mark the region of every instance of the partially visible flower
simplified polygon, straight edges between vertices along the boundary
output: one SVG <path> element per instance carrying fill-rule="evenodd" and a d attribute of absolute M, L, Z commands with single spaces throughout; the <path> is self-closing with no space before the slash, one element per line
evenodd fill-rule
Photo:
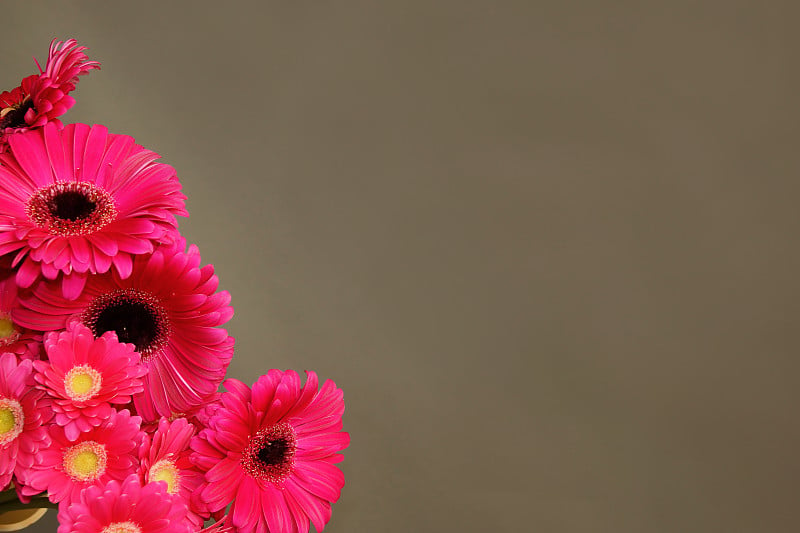
<path fill-rule="evenodd" d="M 108 331 L 115 331 L 120 341 L 134 344 L 148 370 L 144 377 L 145 391 L 133 399 L 137 413 L 146 421 L 156 421 L 160 416 L 171 417 L 192 412 L 203 405 L 214 393 L 223 379 L 233 353 L 234 340 L 221 326 L 233 316 L 229 292 L 217 292 L 218 280 L 212 265 L 200 266 L 201 259 L 197 246 L 191 245 L 186 252 L 186 241 L 180 237 L 174 244 L 158 247 L 153 254 L 137 256 L 133 259 L 132 274 L 124 279 L 117 272 L 90 277 L 83 292 L 74 300 L 63 298 L 58 283 L 39 283 L 24 297 L 11 316 L 21 325 L 44 331 L 62 329 L 70 316 L 77 316 L 97 337 Z"/>
<path fill-rule="evenodd" d="M 19 361 L 13 353 L 2 353 L 0 357 L 0 491 L 8 485 L 15 474 L 18 479 L 25 476 L 34 463 L 35 458 L 40 448 L 47 445 L 49 438 L 44 424 L 49 421 L 51 413 L 42 400 L 44 393 L 33 388 L 32 360 Z"/>
<path fill-rule="evenodd" d="M 141 486 L 137 475 L 130 475 L 121 482 L 113 480 L 102 485 L 89 487 L 80 496 L 80 500 L 68 506 L 60 506 L 58 518 L 59 522 L 58 533 L 188 533 L 195 530 L 185 518 L 187 507 L 180 498 L 169 497 L 164 483 L 151 483 Z"/>
<path fill-rule="evenodd" d="M 342 472 L 334 465 L 342 459 L 341 451 L 349 445 L 349 435 L 341 431 L 344 406 L 341 390 L 328 380 L 319 391 L 316 373 L 310 372 L 304 387 L 297 372 L 272 370 L 267 375 L 261 376 L 251 388 L 237 380 L 229 379 L 224 383 L 227 390 L 220 398 L 221 406 L 209 421 L 209 427 L 192 440 L 193 462 L 206 472 L 204 482 L 197 496 L 213 512 L 231 504 L 229 515 L 235 528 L 242 533 L 269 531 L 308 531 L 310 522 L 320 532 L 331 517 L 331 503 L 337 501 L 345 480 Z"/>
<path fill-rule="evenodd" d="M 141 419 L 137 416 L 131 416 L 127 409 L 114 413 L 104 424 L 80 434 L 77 440 L 71 441 L 67 438 L 63 427 L 53 424 L 49 426 L 50 445 L 39 449 L 36 463 L 28 472 L 27 477 L 23 481 L 37 491 L 47 491 L 50 501 L 56 503 L 64 501 L 67 505 L 77 502 L 81 491 L 87 487 L 103 485 L 111 480 L 121 480 L 136 472 L 138 466 L 137 449 L 142 440 L 143 434 L 140 429 Z"/>
<path fill-rule="evenodd" d="M 143 392 L 142 378 L 147 372 L 147 368 L 140 364 L 140 356 L 133 345 L 118 342 L 115 332 L 107 332 L 96 339 L 91 330 L 77 321 L 72 321 L 65 332 L 48 332 L 44 342 L 48 360 L 34 362 L 35 373 L 34 377 L 39 388 L 44 389 L 52 400 L 52 407 L 55 414 L 55 423 L 63 427 L 68 440 L 76 440 L 80 432 L 86 432 L 106 421 L 113 413 L 112 404 L 121 405 L 130 403 L 132 395 Z"/>
<path fill-rule="evenodd" d="M 143 443 L 139 450 L 140 470 L 145 483 L 149 483 L 162 481 L 166 483 L 168 493 L 181 499 L 189 505 L 192 497 L 203 480 L 203 475 L 188 458 L 191 452 L 189 445 L 195 433 L 195 427 L 182 417 L 172 421 L 162 417 L 152 435 L 146 435 Z M 190 507 L 187 517 L 199 530 L 208 515 Z"/>
<path fill-rule="evenodd" d="M 16 304 L 18 296 L 18 288 L 13 276 L 0 279 L 0 352 L 11 352 L 24 359 L 38 359 L 42 352 L 41 334 L 20 326 L 13 321 L 10 313 Z"/>
<path fill-rule="evenodd" d="M 90 274 L 101 274 L 113 269 L 122 279 L 130 276 L 133 256 L 152 252 L 156 245 L 173 242 L 177 236 L 177 215 L 187 215 L 180 183 L 172 166 L 156 162 L 159 155 L 136 144 L 131 136 L 110 134 L 103 125 L 70 124 L 62 130 L 50 124 L 41 129 L 12 136 L 9 140 L 10 150 L 0 156 L 0 254 L 15 253 L 17 283 L 22 287 L 29 288 L 41 275 L 51 281 L 62 275 L 62 292 L 66 298 L 77 298 Z"/>
<path fill-rule="evenodd" d="M 86 47 L 78 46 L 76 40 L 71 39 L 64 42 L 53 40 L 50 45 L 47 62 L 44 70 L 39 67 L 40 73 L 25 77 L 18 87 L 0 94 L 0 153 L 9 135 L 27 130 L 29 128 L 40 127 L 49 122 L 60 124 L 56 117 L 63 114 L 74 105 L 75 100 L 67 94 L 74 90 L 78 81 L 78 77 L 87 73 L 92 69 L 100 69 L 100 64 L 95 61 L 89 61 L 85 53 Z"/>

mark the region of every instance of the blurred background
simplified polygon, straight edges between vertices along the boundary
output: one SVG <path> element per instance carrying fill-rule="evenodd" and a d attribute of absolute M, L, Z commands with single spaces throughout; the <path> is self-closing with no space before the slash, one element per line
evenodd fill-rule
<path fill-rule="evenodd" d="M 789 532 L 797 529 L 800 463 L 798 324 L 800 317 L 798 55 L 796 2 L 692 1 L 407 1 L 377 2 L 4 2 L 0 83 L 9 90 L 36 70 L 32 55 L 44 63 L 50 39 L 76 37 L 103 66 L 82 79 L 65 122 L 101 123 L 160 153 L 181 177 L 191 215 L 180 227 L 218 274 L 237 311 L 228 328 L 238 341 L 229 375 L 250 383 L 269 368 L 313 369 L 345 390 L 345 427 L 353 438 L 342 464 L 347 483 L 326 530 L 331 533 L 486 532 Z M 56 531 L 54 512 L 29 531 Z"/>

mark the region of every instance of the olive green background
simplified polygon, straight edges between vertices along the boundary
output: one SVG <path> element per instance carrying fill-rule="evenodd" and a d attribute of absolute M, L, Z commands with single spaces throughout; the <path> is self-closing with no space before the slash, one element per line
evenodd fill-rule
<path fill-rule="evenodd" d="M 44 60 L 50 39 L 76 37 L 104 67 L 81 79 L 68 120 L 103 124 L 162 154 L 181 176 L 191 215 L 180 228 L 215 268 L 237 311 L 228 328 L 238 341 L 229 375 L 250 382 L 270 368 L 312 369 L 345 389 L 345 426 L 353 438 L 343 465 L 347 483 L 327 529 L 330 533 L 487 532 L 794 532 L 800 522 L 798 386 L 799 250 L 798 9 L 794 2 L 674 1 L 475 2 L 466 0 L 357 2 L 4 2 L 0 83 L 9 90 L 35 69 L 31 56 Z M 55 531 L 53 515 L 34 531 Z"/>

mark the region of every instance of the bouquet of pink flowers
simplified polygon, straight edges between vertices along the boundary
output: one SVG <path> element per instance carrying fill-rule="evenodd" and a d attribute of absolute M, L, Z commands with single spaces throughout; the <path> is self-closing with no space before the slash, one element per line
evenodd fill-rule
<path fill-rule="evenodd" d="M 57 119 L 76 102 L 70 95 L 81 76 L 99 67 L 74 40 L 52 42 L 46 64 L 14 89 L 0 94 L 0 491 L 0 513 L 12 509 L 58 506 L 59 533 L 134 533 L 218 531 L 245 532 L 302 532 L 325 527 L 345 480 L 337 465 L 350 438 L 342 429 L 343 395 L 331 380 L 319 385 L 316 374 L 309 371 L 304 384 L 296 371 L 271 370 L 250 386 L 233 378 L 223 381 L 235 344 L 224 327 L 233 315 L 229 293 L 219 290 L 213 265 L 202 266 L 199 251 L 179 234 L 176 216 L 188 216 L 175 169 L 158 161 L 159 155 L 100 125 L 63 124 Z"/>

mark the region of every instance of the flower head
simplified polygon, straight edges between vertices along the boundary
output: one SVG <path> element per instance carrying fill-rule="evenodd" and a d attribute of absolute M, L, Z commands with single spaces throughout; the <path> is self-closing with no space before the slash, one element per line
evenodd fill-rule
<path fill-rule="evenodd" d="M 42 349 L 41 334 L 20 326 L 12 320 L 11 311 L 16 305 L 18 296 L 18 288 L 13 276 L 8 276 L 0 280 L 0 352 L 11 352 L 24 359 L 39 359 Z"/>
<path fill-rule="evenodd" d="M 37 462 L 28 472 L 24 481 L 34 489 L 40 491 L 47 491 L 49 499 L 53 502 L 75 503 L 82 490 L 90 486 L 101 486 L 112 479 L 121 480 L 135 472 L 138 466 L 137 449 L 142 440 L 143 434 L 140 429 L 141 419 L 132 415 L 126 410 L 115 412 L 101 425 L 79 435 L 76 440 L 70 440 L 62 427 L 55 424 L 49 425 L 50 445 L 39 449 Z"/>
<path fill-rule="evenodd" d="M 198 496 L 212 512 L 231 504 L 230 513 L 233 525 L 241 532 L 268 531 L 308 531 L 311 522 L 319 532 L 329 520 L 331 512 L 330 504 L 338 499 L 344 482 L 344 475 L 334 464 L 342 459 L 340 452 L 349 444 L 349 435 L 341 431 L 344 406 L 341 390 L 328 380 L 319 391 L 316 374 L 309 372 L 305 386 L 301 386 L 297 372 L 273 370 L 257 380 L 252 389 L 237 380 L 229 379 L 224 383 L 227 390 L 220 399 L 221 406 L 211 417 L 208 427 L 192 440 L 193 460 L 207 474 Z"/>
<path fill-rule="evenodd" d="M 44 393 L 33 388 L 32 367 L 32 360 L 20 360 L 12 353 L 1 353 L 0 358 L 0 491 L 9 484 L 13 475 L 19 478 L 32 466 L 39 448 L 47 444 L 48 436 L 44 424 L 49 421 L 51 415 L 49 410 L 42 400 Z"/>
<path fill-rule="evenodd" d="M 16 278 L 21 287 L 30 287 L 41 275 L 52 281 L 63 274 L 62 291 L 65 297 L 74 298 L 79 295 L 89 274 L 101 274 L 113 269 L 122 279 L 130 276 L 133 255 L 152 252 L 157 244 L 173 242 L 177 235 L 177 215 L 186 215 L 181 187 L 173 167 L 156 161 L 158 154 L 138 146 L 130 136 L 110 134 L 102 125 L 71 124 L 61 130 L 50 124 L 39 130 L 13 135 L 9 140 L 10 150 L 0 156 L 0 255 L 16 252 L 15 263 L 19 265 Z"/>
<path fill-rule="evenodd" d="M 76 88 L 78 77 L 101 67 L 97 61 L 89 61 L 84 51 L 87 47 L 79 46 L 73 38 L 64 42 L 52 40 L 45 69 L 23 79 L 20 86 L 0 94 L 0 153 L 9 135 L 51 123 L 60 124 L 56 117 L 61 115 L 74 105 L 75 100 L 68 94 Z"/>
<path fill-rule="evenodd" d="M 34 376 L 39 388 L 45 390 L 51 399 L 56 424 L 63 426 L 68 439 L 75 440 L 79 434 L 99 425 L 109 418 L 113 411 L 112 404 L 121 405 L 130 403 L 132 395 L 143 392 L 142 378 L 147 372 L 147 368 L 140 364 L 140 356 L 133 345 L 118 342 L 115 332 L 107 332 L 95 339 L 91 330 L 77 321 L 73 321 L 64 332 L 50 332 L 44 339 L 48 360 L 33 362 L 36 372 Z"/>
<path fill-rule="evenodd" d="M 151 483 L 141 486 L 137 475 L 130 475 L 121 482 L 113 480 L 101 485 L 88 487 L 80 496 L 79 500 L 68 506 L 60 506 L 58 533 L 71 533 L 77 531 L 84 533 L 188 533 L 194 530 L 185 518 L 187 509 L 185 503 L 179 498 L 170 497 L 163 483 Z"/>
<path fill-rule="evenodd" d="M 21 325 L 44 331 L 62 329 L 70 316 L 76 317 L 98 337 L 108 331 L 114 331 L 121 342 L 134 344 L 149 372 L 144 378 L 144 393 L 133 398 L 137 413 L 147 421 L 155 421 L 161 416 L 170 417 L 189 413 L 200 407 L 218 389 L 233 353 L 233 340 L 221 326 L 229 320 L 233 313 L 228 292 L 216 292 L 218 281 L 211 264 L 200 268 L 200 253 L 194 245 L 187 248 L 182 238 L 172 244 L 158 247 L 151 255 L 135 256 L 131 275 L 125 278 L 114 272 L 101 276 L 90 277 L 83 291 L 75 301 L 64 298 L 58 283 L 39 283 L 20 302 L 21 306 L 14 310 L 12 317 Z"/>

